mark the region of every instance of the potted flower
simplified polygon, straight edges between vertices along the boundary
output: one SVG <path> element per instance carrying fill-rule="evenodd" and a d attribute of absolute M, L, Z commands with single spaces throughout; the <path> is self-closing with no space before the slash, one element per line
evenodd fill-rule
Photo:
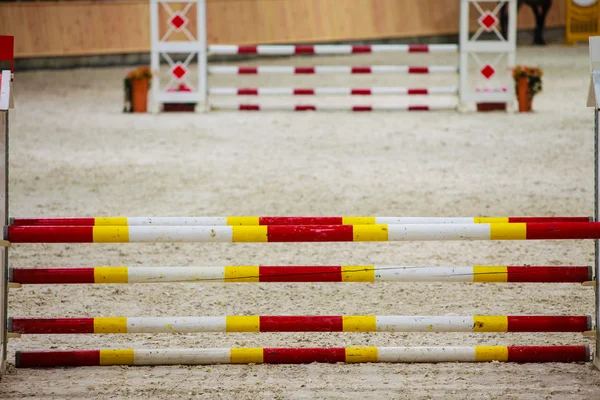
<path fill-rule="evenodd" d="M 516 92 L 519 104 L 519 112 L 530 112 L 532 109 L 532 100 L 535 95 L 542 91 L 542 79 L 543 73 L 540 68 L 529 67 L 525 66 L 516 66 L 513 70 L 513 76 L 515 83 L 515 92 Z"/>
<path fill-rule="evenodd" d="M 147 112 L 147 96 L 150 85 L 150 80 L 152 77 L 152 73 L 149 67 L 146 66 L 130 71 L 124 81 L 125 97 L 125 103 L 124 112 Z"/>
<path fill-rule="evenodd" d="M 195 112 L 196 103 L 164 103 L 163 106 L 163 112 Z M 176 88 L 172 88 L 167 90 L 169 92 L 190 92 L 193 90 L 184 83 L 179 83 Z"/>

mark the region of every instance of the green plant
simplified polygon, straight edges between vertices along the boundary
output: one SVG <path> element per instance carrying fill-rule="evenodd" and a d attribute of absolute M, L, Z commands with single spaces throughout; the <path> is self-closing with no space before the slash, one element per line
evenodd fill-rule
<path fill-rule="evenodd" d="M 152 73 L 149 67 L 145 66 L 137 68 L 131 71 L 127 74 L 127 79 L 133 80 L 138 79 L 151 79 L 152 77 Z"/>
<path fill-rule="evenodd" d="M 128 78 L 124 78 L 124 103 L 123 112 L 128 113 L 128 112 L 132 112 L 132 103 L 131 84 Z"/>
<path fill-rule="evenodd" d="M 543 73 L 541 69 L 536 67 L 530 67 L 519 65 L 513 68 L 513 76 L 515 83 L 515 87 L 522 78 L 528 79 L 528 85 L 531 98 L 542 91 L 542 79 Z"/>

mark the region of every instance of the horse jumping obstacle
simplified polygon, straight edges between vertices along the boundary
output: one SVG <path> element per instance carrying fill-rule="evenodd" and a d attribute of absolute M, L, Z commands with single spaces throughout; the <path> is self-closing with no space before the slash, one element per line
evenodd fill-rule
<path fill-rule="evenodd" d="M 8 331 L 14 334 L 105 334 L 144 333 L 240 332 L 576 332 L 583 333 L 592 330 L 591 317 L 587 316 L 221 316 L 187 317 L 9 318 Z M 183 363 L 192 364 L 265 362 L 270 363 L 334 362 L 352 360 L 351 362 L 425 362 L 458 361 L 573 362 L 590 360 L 587 346 L 499 347 L 466 348 L 361 348 L 327 349 L 219 349 L 139 350 L 135 349 L 70 351 L 18 351 L 16 361 L 17 367 L 44 367 L 90 365 L 149 365 Z M 7 238 L 13 242 L 56 241 L 58 231 L 89 231 L 109 229 L 114 232 L 134 229 L 158 229 L 161 238 L 171 241 L 179 239 L 173 236 L 164 236 L 164 230 L 209 229 L 226 229 L 259 230 L 272 234 L 271 229 L 282 229 L 294 236 L 297 232 L 331 230 L 351 231 L 365 229 L 382 230 L 382 225 L 321 225 L 213 226 L 137 226 L 109 225 L 49 226 L 43 224 L 53 220 L 38 220 L 39 226 L 15 225 L 7 227 Z M 529 222 L 487 223 L 455 224 L 386 225 L 384 229 L 415 227 L 436 231 L 442 227 L 466 229 L 483 227 L 490 231 L 507 232 L 524 231 L 527 239 L 528 230 L 550 232 L 553 238 L 580 238 L 591 234 L 593 238 L 600 238 L 600 223 L 590 222 L 584 217 L 567 217 L 582 222 Z M 76 277 L 87 273 L 87 283 L 108 277 L 108 282 L 129 282 L 130 270 L 122 267 L 105 268 L 71 271 Z M 260 267 L 226 267 L 212 271 L 219 279 L 240 277 L 246 281 L 260 282 Z M 374 277 L 376 271 L 357 267 L 340 267 L 336 272 L 339 277 L 355 272 Z M 54 275 L 62 271 L 41 270 L 41 280 L 32 279 L 34 283 L 51 283 Z M 508 268 L 496 267 L 483 268 L 480 273 L 499 272 L 508 278 Z M 35 269 L 12 269 L 12 279 L 21 272 L 32 273 Z M 33 231 L 33 237 L 26 238 L 27 234 L 17 240 L 11 235 Z M 123 219 L 111 218 L 99 221 L 106 223 L 124 223 Z M 188 274 L 195 271 L 180 267 L 172 272 Z M 96 224 L 97 220 L 89 218 L 73 221 Z M 275 267 L 274 273 L 278 273 L 292 267 Z M 589 269 L 584 268 L 587 276 L 579 276 L 579 280 L 589 278 Z M 472 282 L 477 267 L 470 271 Z M 218 218 L 219 223 L 227 222 L 226 218 Z M 261 222 L 259 217 L 254 217 L 253 223 Z M 521 357 L 509 356 L 516 351 Z M 67 242 L 77 242 L 72 236 Z M 284 217 L 281 222 L 290 222 Z M 248 237 L 256 238 L 251 232 Z"/>
<path fill-rule="evenodd" d="M 309 96 L 324 95 L 333 96 L 412 95 L 456 95 L 462 108 L 468 102 L 487 103 L 514 103 L 514 91 L 509 71 L 515 65 L 516 35 L 516 0 L 502 0 L 491 9 L 485 0 L 461 0 L 460 44 L 382 44 L 366 45 L 362 44 L 286 45 L 207 45 L 207 35 L 206 0 L 184 0 L 185 6 L 181 10 L 173 8 L 171 0 L 150 0 L 152 45 L 151 56 L 154 79 L 152 87 L 153 99 L 157 106 L 168 103 L 202 103 L 207 109 L 220 110 L 259 111 L 264 110 L 297 111 L 428 111 L 457 108 L 456 102 L 435 104 L 349 105 L 329 105 L 301 104 L 283 105 L 212 103 L 207 100 L 214 96 L 260 96 L 264 95 L 293 96 Z M 208 87 L 208 75 L 315 74 L 379 74 L 423 74 L 436 73 L 459 74 L 457 85 L 450 87 L 388 87 L 342 88 L 312 87 L 307 88 L 231 87 Z M 261 56 L 339 55 L 371 54 L 371 53 L 393 53 L 416 54 L 459 53 L 458 65 L 424 66 L 290 66 L 208 66 L 208 55 L 224 56 L 254 55 Z M 502 75 L 500 86 L 506 90 L 481 90 L 473 85 L 471 60 L 475 62 L 476 76 L 483 79 L 487 87 L 491 79 Z M 161 56 L 169 64 L 168 83 L 161 87 L 160 71 Z M 198 60 L 198 80 L 191 83 L 189 64 L 193 58 Z M 507 29 L 502 32 L 498 29 L 501 10 L 508 13 Z M 471 5 L 479 15 L 475 33 L 471 34 Z M 195 11 L 196 32 L 189 29 L 187 13 Z M 183 62 L 177 61 L 169 54 L 189 54 Z M 485 32 L 494 34 L 496 40 L 481 40 Z M 167 18 L 164 25 L 159 24 L 160 7 Z M 506 71 L 497 65 L 502 57 L 506 57 Z M 494 55 L 494 61 L 487 62 L 481 61 L 490 54 Z M 187 88 L 185 92 L 174 90 L 182 84 Z M 171 39 L 173 35 L 180 35 L 176 41 Z"/>
<path fill-rule="evenodd" d="M 75 219 L 14 219 L 12 224 L 5 222 L 4 238 L 14 243 L 72 243 L 210 241 L 253 242 L 296 241 L 373 241 L 408 240 L 511 240 L 600 239 L 600 222 L 590 222 L 588 217 L 512 217 L 449 219 L 407 224 L 397 217 L 385 224 L 376 217 L 207 217 L 214 225 L 192 225 L 205 219 L 191 218 L 188 225 L 159 225 L 160 219 L 111 217 Z M 590 316 L 506 316 L 411 316 L 338 315 L 334 316 L 222 316 L 188 317 L 31 318 L 13 317 L 4 321 L 12 334 L 109 334 L 171 332 L 390 332 L 561 332 L 588 333 L 592 328 Z M 16 351 L 16 367 L 35 368 L 66 366 L 206 364 L 223 363 L 387 362 L 478 362 L 489 361 L 512 362 L 586 362 L 591 358 L 590 348 L 581 346 L 394 347 L 177 349 L 136 349 Z M 590 267 L 508 266 L 432 267 L 425 269 L 400 266 L 400 280 L 413 278 L 419 280 L 443 279 L 447 281 L 490 282 L 587 282 L 590 277 Z M 11 268 L 11 281 L 18 284 L 155 282 L 166 269 L 137 267 L 101 267 L 77 269 L 30 268 Z M 206 278 L 227 281 L 239 278 L 247 283 L 279 279 L 278 273 L 304 274 L 315 272 L 326 282 L 349 282 L 356 278 L 361 282 L 391 279 L 379 266 L 283 267 L 241 266 L 202 268 Z M 194 281 L 199 268 L 170 267 L 165 279 L 175 281 Z M 330 225 L 322 225 L 321 218 L 334 219 Z M 2 257 L 3 271 L 8 267 L 7 259 Z M 416 276 L 407 275 L 411 269 L 419 270 Z M 5 167 L 1 177 L 7 182 L 7 172 Z M 175 220 L 167 217 L 163 222 L 173 224 Z M 6 307 L 6 285 L 2 295 Z M 288 225 L 301 222 L 307 225 Z M 598 277 L 598 263 L 595 270 Z"/>

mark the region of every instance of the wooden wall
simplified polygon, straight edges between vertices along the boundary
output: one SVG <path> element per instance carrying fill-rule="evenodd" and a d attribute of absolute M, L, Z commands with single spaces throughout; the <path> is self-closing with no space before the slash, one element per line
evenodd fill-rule
<path fill-rule="evenodd" d="M 210 44 L 235 44 L 320 42 L 453 34 L 458 33 L 459 0 L 207 0 L 208 38 Z M 149 20 L 149 2 L 145 0 L 95 1 L 86 0 L 0 3 L 0 34 L 15 35 L 15 53 L 19 58 L 149 52 L 150 43 Z M 564 26 L 565 6 L 563 1 L 555 1 L 548 18 L 548 27 Z M 519 14 L 519 28 L 528 28 L 533 26 L 532 12 L 524 6 Z M 172 4 L 174 9 L 180 5 Z"/>
<path fill-rule="evenodd" d="M 0 34 L 15 35 L 15 49 L 16 57 L 32 57 L 147 52 L 149 48 L 149 9 L 146 1 L 126 1 L 112 2 L 90 1 L 68 1 L 64 2 L 34 2 L 0 3 Z"/>

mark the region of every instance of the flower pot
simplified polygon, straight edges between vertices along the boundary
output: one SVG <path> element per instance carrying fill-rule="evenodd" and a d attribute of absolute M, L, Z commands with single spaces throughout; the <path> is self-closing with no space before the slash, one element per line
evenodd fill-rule
<path fill-rule="evenodd" d="M 533 97 L 531 91 L 529 87 L 529 78 L 519 78 L 517 85 L 517 94 L 519 106 L 519 112 L 531 112 L 532 108 L 532 103 Z"/>
<path fill-rule="evenodd" d="M 149 79 L 132 79 L 131 82 L 132 94 L 132 98 L 133 112 L 147 112 L 147 102 L 149 83 Z"/>

